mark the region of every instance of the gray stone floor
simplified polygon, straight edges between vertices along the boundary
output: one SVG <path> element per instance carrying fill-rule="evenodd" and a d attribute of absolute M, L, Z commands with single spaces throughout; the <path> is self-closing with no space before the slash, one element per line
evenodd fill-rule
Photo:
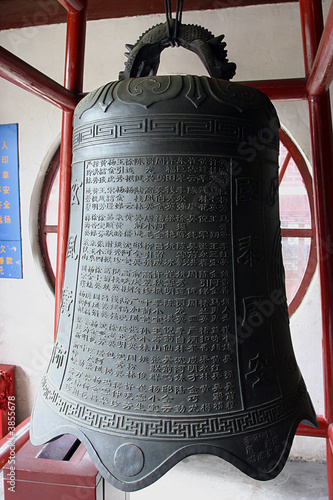
<path fill-rule="evenodd" d="M 288 461 L 284 469 L 276 479 L 264 482 L 252 480 L 226 462 L 210 455 L 199 455 L 185 459 L 154 484 L 143 490 L 131 494 L 131 500 L 152 500 L 157 498 L 161 500 L 184 500 L 188 498 L 192 500 L 287 500 L 328 500 L 327 487 L 326 465 L 313 462 L 296 462 Z"/>
<path fill-rule="evenodd" d="M 117 492 L 117 500 L 185 500 L 189 498 L 193 500 L 288 500 L 327 500 L 326 464 L 322 464 L 314 462 L 306 462 L 288 461 L 284 469 L 276 479 L 266 482 L 260 482 L 250 479 L 229 464 L 218 458 L 207 455 L 198 455 L 184 460 L 178 464 L 154 484 L 140 491 L 128 494 Z M 0 479 L 0 499 L 4 500 L 2 473 Z M 114 494 L 106 494 L 105 500 L 115 500 Z M 24 500 L 35 500 L 28 498 Z"/>

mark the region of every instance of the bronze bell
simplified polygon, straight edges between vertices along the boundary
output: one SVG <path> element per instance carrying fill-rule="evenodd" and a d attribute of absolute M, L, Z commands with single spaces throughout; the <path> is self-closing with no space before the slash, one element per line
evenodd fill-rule
<path fill-rule="evenodd" d="M 37 445 L 67 432 L 81 439 L 104 478 L 124 491 L 134 491 L 151 484 L 181 459 L 192 454 L 207 453 L 222 457 L 253 478 L 264 480 L 274 478 L 285 464 L 297 426 L 303 419 L 317 426 L 316 416 L 294 356 L 290 335 L 281 250 L 278 192 L 279 121 L 272 103 L 261 91 L 229 81 L 236 69 L 226 58 L 225 42 L 199 26 L 180 25 L 177 43 L 199 54 L 211 77 L 185 76 L 156 76 L 161 51 L 170 44 L 165 23 L 144 33 L 135 46 L 129 46 L 128 62 L 120 80 L 106 85 L 87 95 L 77 106 L 74 120 L 71 213 L 66 265 L 57 336 L 50 362 L 37 396 L 31 422 L 31 441 Z M 245 154 L 254 138 L 259 145 L 255 157 Z"/>

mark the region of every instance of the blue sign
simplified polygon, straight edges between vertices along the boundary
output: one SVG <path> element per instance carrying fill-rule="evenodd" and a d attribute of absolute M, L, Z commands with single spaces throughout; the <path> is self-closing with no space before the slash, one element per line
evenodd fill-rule
<path fill-rule="evenodd" d="M 20 213 L 19 178 L 18 147 L 18 124 L 9 124 L 7 125 L 0 125 L 0 278 L 22 278 L 22 255 L 21 236 Z"/>

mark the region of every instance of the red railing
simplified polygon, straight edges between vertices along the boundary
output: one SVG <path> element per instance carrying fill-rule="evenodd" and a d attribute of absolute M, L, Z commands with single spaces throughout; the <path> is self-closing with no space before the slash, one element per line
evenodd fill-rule
<path fill-rule="evenodd" d="M 319 0 L 299 0 L 301 19 L 305 68 L 305 78 L 245 82 L 263 91 L 272 99 L 308 99 L 309 107 L 316 225 L 319 272 L 320 276 L 323 341 L 324 387 L 325 399 L 325 416 L 318 416 L 319 428 L 315 429 L 302 424 L 298 426 L 297 435 L 324 437 L 327 443 L 327 469 L 329 498 L 333 500 L 333 330 L 333 252 L 329 252 L 333 235 L 333 154 L 332 121 L 329 95 L 327 90 L 333 78 L 333 7 L 331 7 L 324 30 L 321 4 Z M 67 9 L 67 32 L 65 78 L 63 87 L 4 49 L 0 49 L 0 75 L 12 82 L 62 108 L 63 112 L 58 231 L 58 249 L 56 287 L 56 327 L 61 297 L 61 292 L 65 261 L 68 231 L 70 200 L 70 185 L 71 145 L 73 109 L 82 90 L 86 16 L 86 9 L 84 0 L 57 0 Z M 28 439 L 28 422 L 19 426 L 17 447 Z M 0 449 L 0 464 L 2 465 L 8 453 L 9 439 L 3 438 Z"/>

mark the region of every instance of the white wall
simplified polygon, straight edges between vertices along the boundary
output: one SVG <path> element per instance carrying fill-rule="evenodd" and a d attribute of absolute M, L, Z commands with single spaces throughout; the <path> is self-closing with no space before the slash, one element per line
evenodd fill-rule
<path fill-rule="evenodd" d="M 47 365 L 53 338 L 53 299 L 35 265 L 29 231 L 29 214 L 32 192 L 44 158 L 60 132 L 61 113 L 58 109 L 4 80 L 0 80 L 0 123 L 19 123 L 19 140 L 24 280 L 2 279 L 0 285 L 1 314 L 0 319 L 0 362 L 17 364 L 17 418 L 18 422 L 30 414 L 37 385 Z M 201 24 L 216 34 L 225 33 L 228 46 L 229 60 L 236 62 L 238 66 L 236 80 L 248 80 L 304 76 L 302 47 L 298 4 L 237 8 L 215 11 L 183 13 L 183 23 Z M 85 90 L 90 91 L 108 81 L 117 79 L 119 70 L 123 69 L 125 43 L 134 43 L 140 34 L 155 23 L 164 21 L 164 16 L 147 16 L 143 17 L 92 22 L 88 23 L 85 75 Z M 321 342 L 321 323 L 319 301 L 318 278 L 316 273 L 302 305 L 291 319 L 292 334 L 297 358 L 317 413 L 323 413 Z M 0 44 L 62 84 L 63 80 L 65 25 L 50 26 L 0 32 Z M 307 104 L 303 102 L 276 102 L 281 122 L 286 126 L 308 157 L 310 153 Z M 168 49 L 163 56 L 159 73 L 206 73 L 196 56 L 181 49 Z M 292 454 L 312 459 L 325 459 L 324 440 L 296 437 Z M 328 0 L 323 3 L 327 10 Z"/>

